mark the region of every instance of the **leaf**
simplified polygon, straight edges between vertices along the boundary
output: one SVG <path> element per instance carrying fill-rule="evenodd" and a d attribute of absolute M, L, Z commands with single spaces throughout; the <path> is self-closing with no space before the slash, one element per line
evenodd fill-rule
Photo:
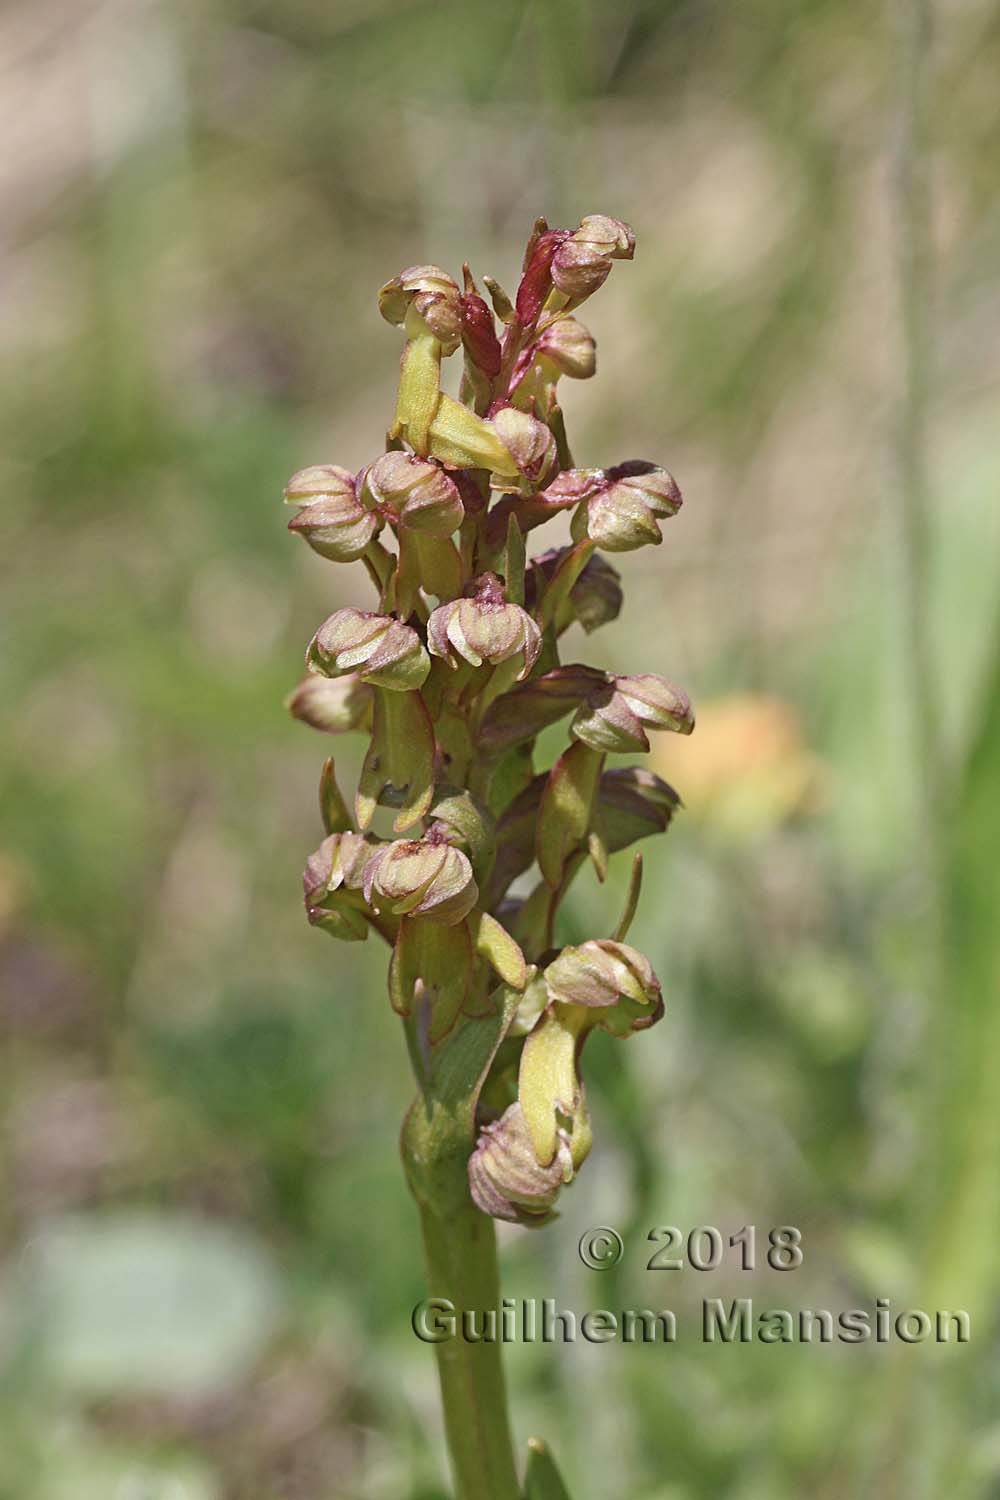
<path fill-rule="evenodd" d="M 541 1439 L 533 1437 L 528 1440 L 528 1459 L 525 1476 L 524 1500 L 570 1500 L 569 1494 L 547 1446 Z"/>
<path fill-rule="evenodd" d="M 937 1159 L 929 1164 L 935 1192 L 934 1234 L 927 1254 L 928 1284 L 920 1293 L 922 1305 L 936 1308 L 963 1307 L 970 1312 L 973 1323 L 992 1308 L 1000 1278 L 995 1247 L 1000 1233 L 1000 1095 L 996 1079 L 996 1061 L 1000 1048 L 1000 932 L 996 916 L 1000 910 L 1000 799 L 997 794 L 997 767 L 1000 762 L 1000 633 L 997 629 L 991 682 L 987 682 L 982 720 L 967 763 L 948 842 L 945 985 L 937 996 L 938 1005 L 947 1004 L 947 1024 L 937 1021 L 939 1090 L 935 1108 Z"/>
<path fill-rule="evenodd" d="M 15 1290 L 16 1312 L 28 1347 L 54 1385 L 82 1397 L 154 1395 L 191 1396 L 229 1388 L 243 1380 L 278 1327 L 281 1290 L 275 1266 L 250 1233 L 174 1213 L 112 1212 L 57 1220 L 30 1243 Z"/>

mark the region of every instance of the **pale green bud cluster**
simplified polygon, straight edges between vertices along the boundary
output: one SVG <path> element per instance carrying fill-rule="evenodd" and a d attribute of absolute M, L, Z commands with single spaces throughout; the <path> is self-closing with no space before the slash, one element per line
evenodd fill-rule
<path fill-rule="evenodd" d="M 573 313 L 635 249 L 632 231 L 619 220 L 591 214 L 574 230 L 534 229 L 515 298 L 486 277 L 492 311 L 465 266 L 462 284 L 432 264 L 410 267 L 382 286 L 379 310 L 404 336 L 399 388 L 386 450 L 356 473 L 326 463 L 303 469 L 287 484 L 285 501 L 298 509 L 289 526 L 324 560 L 363 563 L 374 590 L 372 609 L 338 608 L 320 625 L 308 647 L 305 677 L 287 700 L 294 717 L 327 733 L 361 732 L 369 741 L 352 806 L 341 794 L 332 757 L 322 769 L 320 801 L 326 836 L 307 864 L 304 879 L 308 920 L 344 940 L 363 940 L 372 929 L 391 946 L 388 993 L 426 1067 L 460 1027 L 503 1016 L 504 1031 L 485 1076 L 469 1081 L 479 1100 L 469 1151 L 469 1190 L 482 1211 L 526 1224 L 542 1223 L 588 1154 L 591 1134 L 579 1061 L 587 1035 L 596 1027 L 621 1038 L 652 1025 L 663 1012 L 660 985 L 647 959 L 624 942 L 639 891 L 638 857 L 625 913 L 611 936 L 559 948 L 556 919 L 571 882 L 588 861 L 603 881 L 610 854 L 667 828 L 680 803 L 674 790 L 636 765 L 608 766 L 608 756 L 648 751 L 650 731 L 690 732 L 695 722 L 687 696 L 659 674 L 613 675 L 559 658 L 563 638 L 577 624 L 588 633 L 617 618 L 623 602 L 620 575 L 604 555 L 662 542 L 661 524 L 680 508 L 681 494 L 668 471 L 644 460 L 588 470 L 574 467 L 557 393 L 561 378 L 589 379 L 597 368 L 594 339 Z M 562 511 L 572 511 L 570 544 L 527 556 L 527 535 Z M 551 766 L 536 765 L 540 733 L 568 718 L 568 745 Z M 441 390 L 441 362 L 461 349 L 464 364 L 459 401 Z M 534 869 L 528 893 L 511 898 L 510 885 Z"/>

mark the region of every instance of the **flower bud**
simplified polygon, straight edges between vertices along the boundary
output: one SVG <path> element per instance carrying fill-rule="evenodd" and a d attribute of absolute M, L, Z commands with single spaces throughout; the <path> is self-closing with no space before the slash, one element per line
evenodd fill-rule
<path fill-rule="evenodd" d="M 428 655 L 416 631 L 392 617 L 380 615 L 345 607 L 331 615 L 314 635 L 307 653 L 307 667 L 329 677 L 356 670 L 363 682 L 393 690 L 404 691 L 420 688 L 431 669 Z"/>
<path fill-rule="evenodd" d="M 345 468 L 335 465 L 314 465 L 296 472 L 288 482 L 284 491 L 285 504 L 301 506 L 335 498 L 351 499 L 356 497 L 355 476 Z"/>
<path fill-rule="evenodd" d="M 567 947 L 548 965 L 543 974 L 550 1002 L 523 1045 L 519 1069 L 518 1096 L 533 1151 L 541 1166 L 548 1166 L 558 1154 L 561 1134 L 567 1118 L 574 1122 L 573 1142 L 577 1134 L 575 1122 L 582 1105 L 583 1093 L 579 1072 L 580 1055 L 587 1036 L 596 1026 L 620 1038 L 653 1025 L 664 1013 L 659 981 L 645 956 L 626 944 L 609 940 L 591 941 L 576 947 Z"/>
<path fill-rule="evenodd" d="M 378 848 L 365 867 L 363 888 L 366 900 L 378 910 L 382 905 L 395 916 L 418 917 L 448 925 L 461 922 L 476 903 L 478 891 L 469 860 L 460 850 L 442 841 L 418 839 L 394 841 Z"/>
<path fill-rule="evenodd" d="M 641 1029 L 659 1017 L 655 1014 L 662 1003 L 660 984 L 647 958 L 637 950 L 625 944 L 607 940 L 590 940 L 578 946 L 567 947 L 543 970 L 550 1001 L 602 1011 L 623 1002 L 630 1002 L 628 1030 Z M 591 1023 L 605 1025 L 605 1018 L 595 1019 Z"/>
<path fill-rule="evenodd" d="M 589 331 L 574 318 L 568 316 L 559 319 L 547 326 L 533 347 L 533 357 L 553 367 L 552 379 L 557 373 L 577 379 L 588 379 L 594 375 L 596 368 L 596 343 Z"/>
<path fill-rule="evenodd" d="M 307 860 L 303 876 L 304 897 L 307 915 L 311 924 L 320 926 L 342 940 L 364 940 L 367 936 L 368 928 L 363 911 L 362 885 L 365 868 L 373 852 L 373 846 L 362 835 L 351 832 L 330 834 Z"/>
<path fill-rule="evenodd" d="M 362 556 L 381 526 L 379 515 L 365 509 L 351 492 L 347 494 L 331 495 L 304 506 L 290 522 L 288 529 L 301 536 L 315 552 L 326 559 L 341 562 L 351 562 Z"/>
<path fill-rule="evenodd" d="M 512 406 L 506 406 L 494 413 L 492 423 L 501 441 L 511 455 L 520 473 L 533 489 L 541 487 L 557 463 L 557 450 L 554 436 L 548 426 L 531 415 Z M 499 476 L 498 488 L 509 489 L 510 485 Z"/>
<path fill-rule="evenodd" d="M 635 243 L 633 231 L 622 221 L 601 215 L 584 216 L 578 229 L 556 249 L 551 262 L 551 279 L 555 286 L 574 301 L 583 300 L 599 288 L 610 273 L 612 259 L 633 259 Z"/>
<path fill-rule="evenodd" d="M 657 520 L 675 515 L 681 504 L 680 491 L 672 477 L 666 470 L 642 461 L 633 461 L 605 471 L 606 483 L 587 499 L 586 532 L 603 550 L 614 552 L 634 550 L 645 544 L 658 545 L 662 539 Z"/>
<path fill-rule="evenodd" d="M 694 726 L 694 715 L 687 695 L 663 678 L 652 673 L 632 677 L 614 677 L 593 691 L 574 717 L 571 727 L 572 736 L 601 752 L 630 753 L 650 749 L 646 729 L 691 733 Z"/>
<path fill-rule="evenodd" d="M 390 451 L 378 458 L 364 471 L 362 501 L 388 520 L 434 536 L 449 536 L 460 526 L 465 514 L 457 486 L 437 464 L 400 451 Z"/>
<path fill-rule="evenodd" d="M 606 679 L 603 684 L 596 686 L 574 716 L 570 729 L 572 736 L 594 750 L 603 753 L 634 753 L 649 750 L 649 742 L 640 719 L 625 699 L 616 689 L 614 679 Z"/>
<path fill-rule="evenodd" d="M 522 679 L 530 673 L 541 649 L 541 635 L 537 625 L 522 607 L 507 602 L 502 584 L 496 574 L 484 573 L 469 586 L 474 592 L 471 597 L 464 597 L 439 606 L 432 613 L 428 622 L 428 646 L 431 653 L 447 660 L 456 668 L 460 658 L 476 668 L 484 664 L 497 665 L 519 653 L 523 655 Z"/>
<path fill-rule="evenodd" d="M 690 734 L 694 727 L 694 714 L 688 695 L 658 674 L 641 674 L 633 676 L 617 676 L 615 682 L 617 691 L 647 729 L 672 731 L 684 734 Z"/>
<path fill-rule="evenodd" d="M 564 1130 L 561 1135 L 551 1162 L 543 1167 L 537 1159 L 520 1105 L 516 1102 L 509 1106 L 499 1120 L 483 1127 L 468 1164 L 469 1185 L 472 1198 L 481 1211 L 495 1218 L 527 1226 L 541 1225 L 549 1219 L 561 1188 L 572 1180 L 574 1169 L 571 1148 Z"/>
<path fill-rule="evenodd" d="M 441 344 L 445 354 L 452 354 L 461 340 L 462 318 L 459 287 L 446 271 L 432 265 L 409 267 L 384 285 L 379 293 L 379 310 L 386 321 L 398 326 L 406 324 L 411 308 L 418 314 L 428 329 Z"/>
<path fill-rule="evenodd" d="M 310 673 L 286 699 L 286 706 L 295 718 L 319 730 L 330 733 L 340 733 L 369 728 L 372 709 L 372 690 L 356 673 L 333 679 Z"/>

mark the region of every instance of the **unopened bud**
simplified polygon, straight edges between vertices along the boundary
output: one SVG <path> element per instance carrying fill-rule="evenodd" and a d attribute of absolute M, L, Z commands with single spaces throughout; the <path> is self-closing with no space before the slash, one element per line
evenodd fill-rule
<path fill-rule="evenodd" d="M 688 696 L 665 679 L 654 674 L 644 674 L 633 677 L 614 677 L 593 691 L 588 700 L 578 711 L 571 725 L 571 732 L 576 739 L 602 752 L 628 753 L 650 749 L 646 729 L 691 733 L 694 726 L 694 716 Z"/>
<path fill-rule="evenodd" d="M 461 922 L 476 903 L 478 891 L 469 860 L 461 851 L 446 842 L 419 839 L 395 841 L 379 847 L 366 865 L 363 888 L 366 900 L 377 909 L 383 906 L 394 915 L 423 918 L 448 925 Z"/>
<path fill-rule="evenodd" d="M 301 506 L 333 498 L 354 498 L 356 494 L 355 476 L 345 468 L 335 465 L 314 465 L 296 472 L 285 487 L 284 498 L 286 504 Z"/>
<path fill-rule="evenodd" d="M 587 533 L 603 550 L 615 552 L 633 550 L 647 544 L 658 545 L 662 539 L 657 521 L 675 515 L 681 504 L 681 494 L 672 476 L 664 469 L 642 461 L 632 461 L 606 471 L 606 484 L 587 499 Z"/>
<path fill-rule="evenodd" d="M 603 684 L 596 686 L 576 713 L 570 727 L 572 736 L 593 750 L 605 753 L 633 753 L 649 750 L 649 742 L 640 719 L 621 694 L 616 691 L 614 679 L 606 679 Z"/>
<path fill-rule="evenodd" d="M 533 356 L 554 366 L 555 372 L 577 379 L 588 379 L 594 375 L 596 368 L 596 343 L 589 331 L 574 318 L 567 316 L 548 325 L 534 346 Z"/>
<path fill-rule="evenodd" d="M 303 876 L 304 897 L 307 915 L 312 925 L 320 926 L 342 940 L 362 940 L 367 937 L 368 927 L 363 911 L 362 885 L 365 868 L 373 852 L 373 845 L 361 835 L 351 832 L 330 834 L 307 860 Z"/>
<path fill-rule="evenodd" d="M 362 499 L 384 518 L 430 535 L 449 536 L 460 526 L 464 516 L 463 505 L 456 485 L 437 464 L 400 451 L 389 451 L 374 461 L 364 473 Z"/>
<path fill-rule="evenodd" d="M 690 734 L 694 727 L 694 714 L 688 695 L 666 679 L 656 674 L 642 674 L 633 676 L 618 676 L 615 680 L 617 690 L 646 729 L 669 730 L 684 734 Z"/>
<path fill-rule="evenodd" d="M 381 525 L 380 517 L 362 506 L 353 494 L 330 496 L 304 506 L 290 522 L 288 529 L 302 537 L 315 552 L 326 559 L 344 563 L 354 561 L 363 555 Z"/>
<path fill-rule="evenodd" d="M 379 309 L 385 320 L 397 326 L 406 324 L 411 308 L 418 314 L 427 328 L 441 344 L 445 354 L 453 353 L 461 339 L 462 321 L 459 288 L 451 276 L 436 265 L 423 265 L 408 268 L 383 286 L 379 294 Z"/>
<path fill-rule="evenodd" d="M 428 655 L 416 631 L 392 617 L 346 608 L 335 612 L 325 621 L 311 641 L 307 654 L 307 667 L 329 677 L 355 670 L 363 682 L 393 690 L 406 691 L 419 688 L 426 679 L 430 668 Z"/>
<path fill-rule="evenodd" d="M 313 673 L 304 678 L 286 700 L 286 706 L 295 718 L 319 730 L 330 733 L 340 733 L 369 728 L 371 719 L 373 694 L 371 689 L 356 673 L 333 679 Z"/>
<path fill-rule="evenodd" d="M 558 247 L 551 261 L 551 278 L 556 287 L 576 302 L 588 297 L 601 286 L 610 272 L 612 259 L 633 259 L 635 244 L 633 231 L 622 221 L 601 215 L 589 215 L 584 218 L 576 231 Z"/>
<path fill-rule="evenodd" d="M 635 948 L 609 940 L 590 940 L 578 946 L 567 947 L 544 969 L 544 977 L 551 1002 L 602 1010 L 626 1001 L 638 1009 L 629 1013 L 634 1018 L 627 1029 L 640 1029 L 650 1023 L 662 999 L 660 984 L 648 959 Z"/>
<path fill-rule="evenodd" d="M 427 628 L 430 653 L 448 660 L 455 667 L 460 659 L 477 668 L 485 663 L 495 666 L 521 652 L 524 664 L 518 678 L 522 679 L 530 673 L 541 649 L 541 635 L 536 623 L 522 607 L 507 602 L 502 583 L 494 573 L 485 573 L 471 583 L 472 595 L 439 606 L 431 613 Z"/>
<path fill-rule="evenodd" d="M 541 1165 L 548 1165 L 557 1154 L 565 1119 L 575 1120 L 583 1099 L 579 1070 L 581 1050 L 590 1031 L 598 1027 L 620 1038 L 649 1027 L 663 1016 L 663 1004 L 659 982 L 646 957 L 628 945 L 606 939 L 564 949 L 543 971 L 550 1002 L 523 1045 L 519 1069 L 518 1098 L 535 1155 Z"/>
<path fill-rule="evenodd" d="M 554 436 L 548 426 L 528 413 L 508 405 L 495 412 L 492 423 L 501 440 L 513 459 L 519 472 L 533 489 L 541 488 L 557 463 L 557 450 Z M 499 487 L 509 489 L 509 484 L 501 483 Z"/>

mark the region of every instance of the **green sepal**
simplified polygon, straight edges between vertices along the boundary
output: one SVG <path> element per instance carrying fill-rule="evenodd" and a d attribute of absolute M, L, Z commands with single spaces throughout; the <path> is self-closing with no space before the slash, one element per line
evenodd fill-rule
<path fill-rule="evenodd" d="M 372 735 L 359 780 L 355 804 L 357 826 L 363 833 L 370 827 L 377 805 L 384 803 L 400 807 L 393 825 L 395 832 L 402 833 L 426 815 L 433 798 L 434 734 L 432 723 L 420 693 L 388 691 L 376 688 Z"/>

